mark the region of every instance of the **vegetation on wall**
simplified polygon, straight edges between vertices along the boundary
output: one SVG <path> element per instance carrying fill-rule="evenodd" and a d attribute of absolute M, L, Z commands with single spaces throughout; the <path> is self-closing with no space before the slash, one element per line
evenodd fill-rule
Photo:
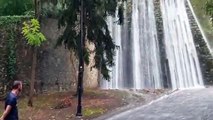
<path fill-rule="evenodd" d="M 213 0 L 207 0 L 205 6 L 206 4 L 205 9 L 205 10 L 208 16 L 209 14 L 210 17 L 210 21 L 213 26 L 212 22 L 213 24 Z"/>
<path fill-rule="evenodd" d="M 10 89 L 12 83 L 16 76 L 17 72 L 17 58 L 16 53 L 17 35 L 20 34 L 18 28 L 18 27 L 23 20 L 30 18 L 30 16 L 1 16 L 0 19 L 0 28 L 2 32 L 1 35 L 1 40 L 4 41 L 6 41 L 1 44 L 1 52 L 0 54 L 2 55 L 0 58 L 0 62 L 1 60 L 5 61 L 0 63 L 4 68 L 0 68 L 4 70 L 4 73 L 2 70 L 0 73 L 0 79 L 1 83 L 0 90 L 1 94 L 5 93 L 6 91 Z M 2 98 L 3 96 L 1 95 L 0 97 Z"/>
<path fill-rule="evenodd" d="M 7 71 L 7 79 L 10 84 L 13 82 L 10 80 L 14 80 L 14 78 L 16 74 L 17 71 L 16 66 L 16 55 L 15 50 L 16 52 L 15 41 L 16 43 L 15 38 L 16 38 L 15 31 L 15 30 L 11 29 L 8 31 L 7 49 L 7 53 L 8 51 L 7 56 L 7 69 L 6 67 Z"/>
<path fill-rule="evenodd" d="M 32 0 L 0 0 L 0 16 L 16 15 L 24 15 L 25 13 L 26 12 L 30 10 L 32 10 L 33 6 Z"/>
<path fill-rule="evenodd" d="M 7 33 L 5 38 L 7 38 L 6 43 L 7 52 L 6 50 L 6 56 L 5 56 L 7 60 L 5 64 L 6 68 L 5 67 L 6 71 L 6 80 L 2 80 L 6 86 L 6 90 L 10 89 L 9 88 L 9 86 L 13 81 L 17 71 L 16 64 L 16 55 L 15 53 L 16 49 L 15 45 L 16 31 L 16 23 L 20 22 L 21 21 L 21 17 L 0 17 L 0 27 L 5 29 L 6 33 Z"/>
<path fill-rule="evenodd" d="M 12 27 L 12 29 L 16 27 L 14 26 L 16 26 L 21 23 L 21 21 L 31 18 L 31 16 L 0 16 L 0 27 L 6 29 L 6 28 L 9 29 L 8 27 Z"/>
<path fill-rule="evenodd" d="M 194 9 L 195 13 L 197 16 L 199 20 L 202 25 L 204 30 L 207 31 L 209 31 L 210 28 L 209 23 L 209 17 L 206 13 L 205 15 L 206 11 L 205 13 L 205 2 L 206 4 L 207 0 L 191 0 L 192 5 Z"/>
<path fill-rule="evenodd" d="M 206 36 L 207 37 L 210 44 L 213 49 L 213 32 L 211 26 L 210 20 L 210 16 L 211 15 L 207 14 L 206 9 L 207 9 L 206 7 L 206 3 L 209 3 L 206 1 L 213 1 L 211 0 L 190 0 L 194 9 L 195 13 L 196 14 L 199 21 Z M 210 3 L 209 5 L 211 5 Z"/>

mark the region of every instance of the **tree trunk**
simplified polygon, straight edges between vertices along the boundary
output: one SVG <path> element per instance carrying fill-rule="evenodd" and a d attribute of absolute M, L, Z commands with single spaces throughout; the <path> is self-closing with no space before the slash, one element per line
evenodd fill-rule
<path fill-rule="evenodd" d="M 37 18 L 40 22 L 41 9 L 41 1 L 39 0 L 34 0 L 34 4 L 35 18 Z"/>
<path fill-rule="evenodd" d="M 40 13 L 40 0 L 34 0 L 35 9 L 34 7 L 35 12 L 35 16 L 38 20 L 39 19 Z"/>
<path fill-rule="evenodd" d="M 33 61 L 31 70 L 31 74 L 30 87 L 30 91 L 29 95 L 28 106 L 33 107 L 33 97 L 34 93 L 35 79 L 36 66 L 37 62 L 36 63 L 37 59 L 37 51 L 36 47 L 33 46 L 32 48 L 33 56 Z M 39 20 L 40 20 L 39 18 L 40 14 L 39 5 L 40 0 L 34 0 L 35 7 L 34 11 L 35 9 L 35 17 Z"/>
<path fill-rule="evenodd" d="M 33 55 L 33 60 L 32 67 L 31 71 L 32 69 L 31 73 L 30 88 L 30 92 L 29 97 L 28 106 L 33 107 L 33 101 L 34 89 L 35 79 L 36 65 L 37 61 L 36 63 L 37 59 L 37 49 L 34 47 L 32 47 Z"/>

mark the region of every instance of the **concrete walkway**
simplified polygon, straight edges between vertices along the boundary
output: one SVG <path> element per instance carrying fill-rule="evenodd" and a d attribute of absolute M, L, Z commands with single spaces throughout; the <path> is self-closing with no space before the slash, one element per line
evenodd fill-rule
<path fill-rule="evenodd" d="M 123 112 L 113 116 L 109 116 L 106 120 L 213 120 L 213 88 L 204 88 L 202 89 L 195 89 L 178 91 L 178 92 L 167 97 L 161 100 L 155 102 L 149 105 L 143 106 Z"/>

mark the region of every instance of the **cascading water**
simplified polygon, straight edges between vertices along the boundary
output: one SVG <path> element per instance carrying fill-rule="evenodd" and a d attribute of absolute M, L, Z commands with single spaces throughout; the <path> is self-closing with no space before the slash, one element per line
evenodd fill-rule
<path fill-rule="evenodd" d="M 131 88 L 135 89 L 152 88 L 156 89 L 159 88 L 163 88 L 164 83 L 162 70 L 162 60 L 160 56 L 161 55 L 159 45 L 158 34 L 157 36 L 156 21 L 154 11 L 154 4 L 153 0 L 132 0 L 130 4 L 131 4 L 131 12 L 128 11 L 129 7 L 125 4 L 126 8 L 124 14 L 125 18 L 122 26 L 117 25 L 116 21 L 119 20 L 116 18 L 108 17 L 108 23 L 109 29 L 114 40 L 116 45 L 120 47 L 116 50 L 115 62 L 115 66 L 111 68 L 111 80 L 107 81 L 103 80 L 101 84 L 103 88 L 110 89 L 116 89 Z M 163 23 L 164 39 L 166 55 L 166 61 L 163 61 L 168 63 L 167 71 L 169 71 L 169 81 L 171 81 L 171 86 L 173 89 L 180 88 L 186 88 L 202 86 L 203 84 L 199 63 L 196 52 L 189 23 L 184 4 L 184 0 L 160 0 Z"/>
<path fill-rule="evenodd" d="M 201 85 L 203 85 L 202 77 L 199 63 L 194 43 L 188 18 L 186 11 L 185 4 L 185 0 L 162 0 L 161 2 L 162 14 L 164 25 L 165 44 L 166 48 L 167 60 L 168 58 L 170 72 L 172 87 L 175 88 L 184 88 L 197 87 Z"/>
<path fill-rule="evenodd" d="M 152 0 L 133 0 L 132 3 L 132 38 L 133 48 L 132 52 L 133 56 L 132 55 L 133 63 L 133 72 L 134 88 L 138 89 L 145 88 L 161 88 L 162 86 L 161 77 L 161 73 L 159 51 L 155 21 L 154 12 L 154 5 Z"/>
<path fill-rule="evenodd" d="M 121 64 L 122 66 L 121 62 L 123 60 L 119 57 L 121 57 L 121 52 L 120 48 L 116 50 L 115 57 L 115 66 L 111 68 L 108 68 L 111 70 L 110 75 L 111 79 L 110 82 L 108 82 L 104 81 L 102 84 L 103 88 L 117 89 L 121 88 L 122 83 L 123 84 L 121 72 Z M 119 47 L 121 46 L 121 27 L 123 26 L 121 26 L 116 23 L 117 19 L 112 17 L 108 17 L 108 27 L 111 33 L 112 38 L 115 40 L 115 44 Z"/>

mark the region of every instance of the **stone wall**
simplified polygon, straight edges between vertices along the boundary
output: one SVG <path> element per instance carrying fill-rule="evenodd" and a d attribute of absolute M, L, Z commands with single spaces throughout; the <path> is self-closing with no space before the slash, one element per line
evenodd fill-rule
<path fill-rule="evenodd" d="M 84 86 L 91 88 L 92 87 L 98 87 L 98 80 L 99 80 L 101 79 L 97 77 L 100 75 L 98 75 L 99 73 L 97 69 L 92 67 L 95 65 L 95 59 L 94 61 L 95 54 L 93 53 L 91 53 L 89 58 L 90 62 L 88 66 L 85 67 L 84 79 L 85 83 L 84 81 Z M 94 44 L 90 44 L 89 43 L 85 44 L 87 45 L 89 50 L 92 51 L 94 51 L 95 47 Z"/>
<path fill-rule="evenodd" d="M 39 53 L 37 70 L 38 70 L 37 78 L 38 80 L 38 86 L 44 84 L 46 90 L 47 89 L 58 89 L 59 91 L 64 90 L 69 90 L 74 88 L 75 90 L 78 76 L 78 61 L 75 55 L 63 46 L 57 47 L 56 49 L 54 48 L 58 37 L 64 31 L 58 29 L 57 19 L 43 19 L 42 21 L 41 28 L 42 26 L 42 31 L 45 35 L 47 37 L 47 41 L 42 47 L 42 48 Z M 93 59 L 94 55 L 92 54 L 90 57 L 90 62 L 91 60 L 90 65 L 85 67 L 84 76 L 84 86 L 92 88 L 93 87 L 97 87 L 97 79 L 98 73 L 96 69 L 91 69 L 91 66 L 93 66 Z M 95 46 L 87 44 L 90 49 L 95 49 L 92 47 L 94 47 Z"/>
<path fill-rule="evenodd" d="M 22 79 L 26 87 L 27 85 L 27 84 L 30 79 L 31 68 L 32 54 L 29 46 L 27 45 L 26 40 L 24 40 L 21 33 L 22 21 L 29 18 L 21 17 L 22 16 L 18 17 L 14 17 L 10 19 L 6 17 L 5 18 L 1 18 L 1 20 L 5 21 L 5 19 L 8 19 L 7 24 L 1 25 L 0 26 L 0 89 L 1 87 L 0 91 L 4 91 L 3 92 L 6 90 L 6 86 L 5 85 L 9 83 L 14 79 Z M 9 55 L 8 42 L 11 36 L 11 32 L 13 33 L 14 43 L 15 56 L 14 56 L 16 61 L 16 65 L 14 66 L 16 71 L 15 75 L 13 79 L 8 78 L 8 59 Z M 4 93 L 0 93 L 1 96 Z M 11 20 L 10 22 L 8 21 Z M 4 88 L 3 90 L 1 89 Z M 11 26 L 12 24 L 12 28 Z"/>
<path fill-rule="evenodd" d="M 23 26 L 19 25 L 19 30 L 17 32 L 20 34 L 17 34 L 16 45 L 16 56 L 17 60 L 16 58 L 17 70 L 17 78 L 15 79 L 20 79 L 25 81 L 28 85 L 28 81 L 29 81 L 31 77 L 31 73 L 32 57 L 32 53 L 31 48 L 27 43 L 27 42 L 23 37 L 21 33 L 20 35 L 21 31 L 21 27 Z"/>
<path fill-rule="evenodd" d="M 62 47 L 57 47 L 55 50 L 55 45 L 57 41 L 58 36 L 63 32 L 59 31 L 57 27 L 57 20 L 53 19 L 42 19 L 41 26 L 42 33 L 46 36 L 47 40 L 41 47 L 39 50 L 38 54 L 37 67 L 37 75 L 36 80 L 37 78 L 37 84 L 40 89 L 51 90 L 57 90 L 59 91 L 66 90 L 70 89 L 72 85 L 72 81 L 76 80 L 74 79 L 72 73 L 75 71 L 72 71 L 72 67 L 70 57 L 70 52 Z"/>
<path fill-rule="evenodd" d="M 37 60 L 36 73 L 36 83 L 35 87 L 37 91 L 63 91 L 72 89 L 76 89 L 77 78 L 78 72 L 78 61 L 74 54 L 68 50 L 63 47 L 65 46 L 54 48 L 58 37 L 62 32 L 62 30 L 58 30 L 57 20 L 53 19 L 42 19 L 41 26 L 41 31 L 46 35 L 47 41 L 39 48 Z M 21 30 L 21 21 L 17 26 L 16 37 L 15 42 L 16 40 L 16 56 L 17 70 L 16 79 L 22 79 L 25 83 L 25 88 L 28 90 L 31 73 L 32 55 L 31 48 L 27 45 L 26 40 L 22 37 Z M 0 81 L 6 80 L 7 70 L 6 71 L 7 53 L 7 33 L 6 29 L 0 28 Z M 84 80 L 84 87 L 97 87 L 98 85 L 97 79 L 98 75 L 98 72 L 95 68 L 91 69 L 94 63 L 93 58 L 94 55 L 91 55 L 90 58 L 91 62 L 88 67 L 85 67 Z M 93 50 L 94 45 L 87 45 Z"/>
<path fill-rule="evenodd" d="M 201 68 L 205 84 L 213 84 L 213 57 L 210 52 L 210 49 L 208 49 L 207 44 L 204 39 L 204 36 L 203 36 L 196 20 L 189 6 L 188 2 L 185 2 L 187 10 L 187 15 L 188 13 L 189 20 L 191 27 L 191 29 L 194 40 L 196 47 L 196 48 L 198 55 Z"/>

